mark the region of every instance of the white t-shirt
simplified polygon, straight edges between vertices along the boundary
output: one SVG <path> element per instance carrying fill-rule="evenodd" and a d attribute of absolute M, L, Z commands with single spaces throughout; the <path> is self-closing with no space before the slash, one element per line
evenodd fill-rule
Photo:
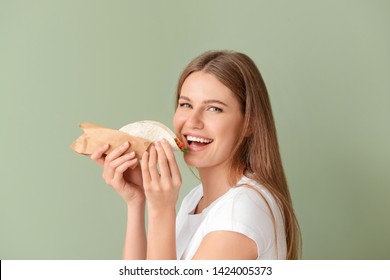
<path fill-rule="evenodd" d="M 231 231 L 240 233 L 252 239 L 256 242 L 258 250 L 258 255 L 257 259 L 286 259 L 286 245 L 284 225 L 281 213 L 277 204 L 273 196 L 265 187 L 254 181 L 244 176 L 238 183 L 206 208 L 199 214 L 194 214 L 195 209 L 203 195 L 202 185 L 195 187 L 183 200 L 176 219 L 176 237 L 177 259 L 192 259 L 203 239 L 208 233 L 215 231 Z M 255 190 L 245 186 L 238 186 L 242 184 L 248 185 L 255 188 Z M 271 213 L 264 199 L 268 202 L 269 206 L 272 210 Z M 277 242 L 275 242 L 275 228 L 276 226 Z M 275 218 L 275 223 L 273 222 L 272 213 Z"/>

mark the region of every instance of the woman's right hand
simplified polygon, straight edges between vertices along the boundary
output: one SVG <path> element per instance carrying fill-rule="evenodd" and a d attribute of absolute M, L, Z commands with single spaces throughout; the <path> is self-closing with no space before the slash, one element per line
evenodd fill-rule
<path fill-rule="evenodd" d="M 99 148 L 91 155 L 91 159 L 103 168 L 103 172 L 102 176 L 106 183 L 116 190 L 126 203 L 126 204 L 130 204 L 134 202 L 145 202 L 145 196 L 142 181 L 142 173 L 139 164 L 134 168 L 138 160 L 136 157 L 135 153 L 131 153 L 123 154 L 129 147 L 130 143 L 126 142 L 106 155 L 105 152 L 109 149 L 109 145 L 107 144 Z"/>

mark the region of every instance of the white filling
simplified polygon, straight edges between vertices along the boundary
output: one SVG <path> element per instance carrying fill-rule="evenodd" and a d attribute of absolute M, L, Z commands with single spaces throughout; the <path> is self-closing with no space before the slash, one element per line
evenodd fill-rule
<path fill-rule="evenodd" d="M 191 136 L 187 136 L 187 141 L 190 142 L 196 142 L 205 143 L 207 144 L 212 142 L 214 140 L 210 139 L 200 138 Z"/>

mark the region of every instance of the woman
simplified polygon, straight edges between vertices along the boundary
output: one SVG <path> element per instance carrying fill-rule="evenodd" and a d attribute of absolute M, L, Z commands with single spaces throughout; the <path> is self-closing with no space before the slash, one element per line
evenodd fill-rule
<path fill-rule="evenodd" d="M 184 156 L 186 163 L 198 169 L 201 185 L 192 190 L 184 199 L 177 215 L 175 209 L 182 180 L 173 152 L 165 140 L 157 143 L 143 155 L 140 166 L 130 169 L 138 162 L 134 154 L 123 154 L 128 147 L 128 142 L 105 156 L 107 145 L 97 151 L 90 157 L 104 168 L 103 177 L 124 199 L 128 208 L 127 230 L 123 257 L 127 259 L 298 259 L 300 244 L 300 235 L 280 157 L 272 111 L 267 91 L 259 71 L 251 59 L 242 53 L 226 51 L 211 51 L 203 54 L 193 60 L 182 73 L 177 88 L 177 107 L 174 118 L 174 126 L 177 136 L 185 143 L 189 150 Z M 145 232 L 145 204 L 146 200 L 148 209 L 148 233 Z"/>

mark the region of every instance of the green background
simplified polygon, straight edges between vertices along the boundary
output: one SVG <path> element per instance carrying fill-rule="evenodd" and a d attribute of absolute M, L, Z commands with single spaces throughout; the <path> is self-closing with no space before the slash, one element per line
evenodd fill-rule
<path fill-rule="evenodd" d="M 0 0 L 0 120 L 1 124 L 0 167 L 0 259 L 121 259 L 126 217 L 125 205 L 114 191 L 103 182 L 100 168 L 87 158 L 73 153 L 68 146 L 82 133 L 77 124 L 87 121 L 115 128 L 134 121 L 148 119 L 161 121 L 171 127 L 174 110 L 174 91 L 179 74 L 192 58 L 209 49 L 231 49 L 247 53 L 259 66 L 268 87 L 276 121 L 281 151 L 295 207 L 303 233 L 303 259 L 390 259 L 390 125 L 390 2 L 386 0 L 364 1 L 221 1 L 124 1 L 38 0 L 34 1 Z M 179 158 L 184 180 L 180 198 L 199 182 Z"/>

